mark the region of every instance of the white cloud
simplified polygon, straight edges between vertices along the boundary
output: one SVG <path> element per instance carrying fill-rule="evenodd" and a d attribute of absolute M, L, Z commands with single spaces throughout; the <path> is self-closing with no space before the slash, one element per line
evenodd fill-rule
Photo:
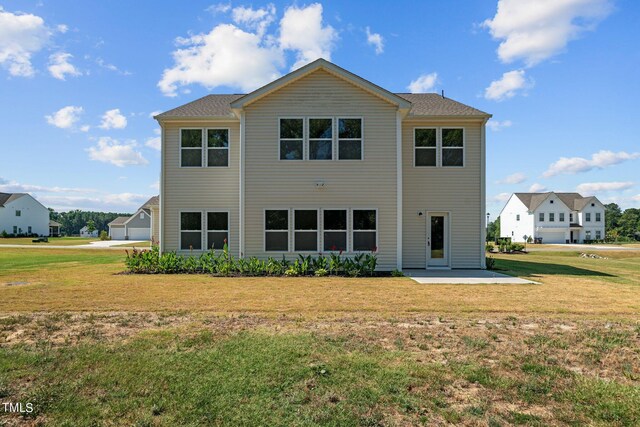
<path fill-rule="evenodd" d="M 501 101 L 505 99 L 511 98 L 516 95 L 518 91 L 529 88 L 534 84 L 530 81 L 527 81 L 524 70 L 513 70 L 503 74 L 501 79 L 492 82 L 485 90 L 485 98 L 490 100 Z"/>
<path fill-rule="evenodd" d="M 207 34 L 194 35 L 186 39 L 176 40 L 184 47 L 174 51 L 173 56 L 175 63 L 173 67 L 165 69 L 158 86 L 164 95 L 171 96 L 176 96 L 179 87 L 197 83 L 210 89 L 217 86 L 226 86 L 237 87 L 244 91 L 251 91 L 279 77 L 278 66 L 284 65 L 284 56 L 281 50 L 273 46 L 266 46 L 258 35 L 244 31 L 231 24 L 222 24 L 215 27 Z"/>
<path fill-rule="evenodd" d="M 72 129 L 79 120 L 80 116 L 83 112 L 83 108 L 79 106 L 66 106 L 57 111 L 51 115 L 46 115 L 45 118 L 49 124 L 59 128 L 66 129 Z M 83 126 L 81 130 L 85 127 Z"/>
<path fill-rule="evenodd" d="M 637 195 L 633 196 L 632 195 L 632 200 L 637 201 L 639 201 L 640 203 L 640 194 Z"/>
<path fill-rule="evenodd" d="M 95 62 L 101 67 L 119 74 L 121 75 L 128 76 L 132 74 L 131 72 L 124 70 L 119 69 L 118 67 L 110 63 L 107 63 L 104 59 L 100 58 L 97 58 Z"/>
<path fill-rule="evenodd" d="M 595 29 L 596 25 L 612 11 L 612 0 L 499 0 L 495 16 L 491 19 L 486 19 L 482 25 L 489 30 L 494 39 L 501 40 L 497 53 L 502 62 L 509 63 L 518 60 L 523 60 L 528 66 L 532 66 L 561 52 L 565 49 L 568 42 L 577 38 L 584 32 Z"/>
<path fill-rule="evenodd" d="M 491 130 L 495 132 L 497 132 L 505 128 L 511 127 L 513 123 L 509 120 L 499 121 L 492 119 L 490 119 L 486 124 L 487 127 Z"/>
<path fill-rule="evenodd" d="M 38 200 L 46 206 L 50 207 L 58 211 L 66 211 L 76 209 L 96 211 L 117 212 L 133 212 L 151 196 L 147 195 L 132 193 L 105 193 L 95 196 L 94 194 L 90 194 L 74 196 L 72 195 L 43 195 L 38 197 Z"/>
<path fill-rule="evenodd" d="M 164 111 L 151 111 L 153 112 L 149 113 L 148 117 L 151 118 L 152 118 L 157 115 L 161 114 Z"/>
<path fill-rule="evenodd" d="M 82 75 L 82 73 L 76 69 L 77 68 L 68 61 L 73 57 L 71 54 L 64 52 L 58 52 L 53 54 L 49 58 L 49 64 L 48 69 L 51 75 L 55 78 L 61 80 L 65 80 L 65 75 L 76 76 Z"/>
<path fill-rule="evenodd" d="M 529 192 L 534 193 L 541 192 L 545 192 L 547 191 L 547 187 L 543 185 L 538 183 L 535 183 L 531 185 L 528 191 Z"/>
<path fill-rule="evenodd" d="M 135 141 L 123 142 L 122 143 L 115 139 L 108 137 L 102 137 L 98 140 L 97 145 L 88 149 L 89 157 L 92 160 L 110 163 L 116 166 L 121 167 L 135 165 L 146 165 L 148 162 L 139 151 L 136 151 L 137 145 Z"/>
<path fill-rule="evenodd" d="M 424 74 L 420 76 L 415 80 L 412 81 L 407 87 L 411 93 L 423 93 L 427 92 L 432 91 L 436 84 L 438 80 L 438 74 L 435 72 L 428 74 Z"/>
<path fill-rule="evenodd" d="M 500 193 L 490 198 L 491 201 L 499 203 L 506 203 L 509 199 L 511 197 L 511 193 L 510 193 L 502 192 L 504 193 Z"/>
<path fill-rule="evenodd" d="M 527 176 L 523 173 L 519 172 L 510 175 L 501 180 L 499 180 L 495 183 L 500 184 L 519 184 L 527 180 Z"/>
<path fill-rule="evenodd" d="M 279 40 L 281 48 L 297 51 L 297 59 L 291 68 L 293 70 L 319 58 L 323 58 L 330 61 L 331 59 L 331 52 L 335 42 L 338 38 L 338 34 L 336 30 L 329 25 L 323 26 L 323 6 L 317 2 L 306 7 L 300 8 L 294 5 L 287 8 L 280 23 L 280 36 Z"/>
<path fill-rule="evenodd" d="M 33 185 L 29 184 L 22 184 L 16 181 L 11 181 L 0 179 L 0 191 L 5 192 L 24 192 L 29 193 L 34 192 L 57 193 L 79 193 L 86 192 L 88 193 L 96 191 L 93 189 L 72 187 L 74 188 L 66 187 Z"/>
<path fill-rule="evenodd" d="M 375 48 L 375 53 L 378 55 L 384 52 L 384 40 L 382 36 L 378 33 L 371 33 L 369 28 L 367 25 L 366 30 L 367 40 L 368 44 Z"/>
<path fill-rule="evenodd" d="M 57 25 L 56 28 L 57 31 L 63 34 L 67 32 L 68 30 L 68 26 L 64 24 L 59 24 L 61 25 Z"/>
<path fill-rule="evenodd" d="M 6 11 L 0 6 L 0 65 L 7 69 L 10 75 L 15 76 L 29 77 L 34 75 L 34 70 L 31 62 L 31 58 L 33 54 L 38 52 L 49 42 L 52 32 L 45 24 L 44 20 L 40 17 L 32 14 L 16 14 Z"/>
<path fill-rule="evenodd" d="M 159 191 L 160 189 L 160 184 L 159 179 L 152 184 L 148 187 L 154 189 L 155 191 Z"/>
<path fill-rule="evenodd" d="M 127 120 L 125 116 L 121 113 L 119 109 L 113 109 L 105 112 L 102 117 L 102 121 L 99 127 L 106 130 L 111 129 L 124 129 L 127 125 Z"/>
<path fill-rule="evenodd" d="M 579 157 L 562 157 L 558 160 L 550 165 L 548 169 L 542 175 L 547 178 L 561 174 L 574 174 L 589 171 L 595 169 L 601 169 L 621 163 L 630 160 L 640 158 L 640 152 L 633 153 L 629 153 L 622 151 L 617 153 L 607 150 L 602 150 L 593 154 L 590 159 Z"/>
<path fill-rule="evenodd" d="M 258 36 L 261 37 L 265 34 L 267 28 L 275 19 L 276 9 L 274 5 L 270 3 L 264 8 L 256 9 L 239 6 L 232 9 L 232 19 L 236 24 L 243 25 L 252 30 L 255 30 Z"/>
<path fill-rule="evenodd" d="M 628 189 L 634 186 L 633 182 L 628 181 L 626 182 L 601 182 L 585 183 L 581 184 L 576 187 L 576 191 L 580 193 L 584 193 L 591 194 L 599 192 L 619 191 Z"/>
<path fill-rule="evenodd" d="M 212 5 L 205 9 L 207 11 L 214 14 L 221 13 L 227 13 L 230 9 L 231 11 L 231 4 L 229 3 L 217 3 L 219 4 Z"/>
<path fill-rule="evenodd" d="M 161 138 L 159 137 L 154 137 L 152 138 L 148 138 L 146 142 L 145 143 L 146 146 L 159 151 L 161 150 Z"/>

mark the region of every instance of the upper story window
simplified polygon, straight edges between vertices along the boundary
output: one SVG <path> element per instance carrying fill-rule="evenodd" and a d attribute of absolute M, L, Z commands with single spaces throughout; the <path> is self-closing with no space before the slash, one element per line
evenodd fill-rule
<path fill-rule="evenodd" d="M 573 213 L 570 213 L 569 216 L 569 221 L 572 222 L 573 222 Z"/>
<path fill-rule="evenodd" d="M 565 213 L 559 213 L 559 222 L 565 222 Z"/>
<path fill-rule="evenodd" d="M 539 215 L 539 220 L 540 222 L 544 222 L 545 218 L 545 214 L 542 212 L 540 212 Z"/>
<path fill-rule="evenodd" d="M 304 136 L 304 120 L 301 118 L 285 118 L 280 119 L 279 130 L 279 138 L 280 152 L 279 156 L 280 160 L 303 160 Z"/>
<path fill-rule="evenodd" d="M 464 128 L 414 128 L 414 166 L 419 167 L 464 167 Z"/>
<path fill-rule="evenodd" d="M 338 160 L 363 160 L 362 134 L 362 119 L 358 118 L 338 118 Z"/>
<path fill-rule="evenodd" d="M 520 214 L 517 214 L 516 217 L 516 221 L 520 221 Z"/>
<path fill-rule="evenodd" d="M 144 217 L 145 217 L 143 212 L 141 212 L 139 216 L 140 219 L 144 219 Z"/>
<path fill-rule="evenodd" d="M 442 129 L 442 167 L 453 166 L 462 167 L 464 164 L 464 133 L 462 128 L 458 128 L 454 129 Z"/>
<path fill-rule="evenodd" d="M 555 213 L 549 213 L 549 222 L 555 222 Z"/>
<path fill-rule="evenodd" d="M 437 152 L 437 145 L 436 128 L 418 128 L 414 130 L 415 166 L 429 166 L 434 167 L 436 166 Z"/>
<path fill-rule="evenodd" d="M 333 119 L 329 118 L 310 118 L 309 121 L 308 137 L 309 145 L 309 160 L 332 160 L 333 136 Z"/>
<path fill-rule="evenodd" d="M 180 161 L 182 167 L 202 167 L 204 164 L 208 167 L 227 167 L 229 164 L 229 129 L 197 129 L 181 129 L 180 134 Z M 203 142 L 206 137 L 206 144 Z"/>
<path fill-rule="evenodd" d="M 21 210 L 16 210 L 15 212 L 15 216 L 18 217 L 22 216 L 21 215 Z"/>
<path fill-rule="evenodd" d="M 585 212 L 585 220 L 586 222 L 590 222 L 591 220 L 591 213 L 587 212 L 586 214 Z"/>
<path fill-rule="evenodd" d="M 601 213 L 597 212 L 596 214 L 595 212 L 595 221 L 597 222 L 601 222 Z"/>

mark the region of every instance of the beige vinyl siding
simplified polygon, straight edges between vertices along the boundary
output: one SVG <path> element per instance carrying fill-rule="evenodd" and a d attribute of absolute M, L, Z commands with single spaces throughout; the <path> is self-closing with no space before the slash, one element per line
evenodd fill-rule
<path fill-rule="evenodd" d="M 330 208 L 377 208 L 379 262 L 380 269 L 393 269 L 396 265 L 396 109 L 397 107 L 323 70 L 318 70 L 245 107 L 246 131 L 245 145 L 246 149 L 245 218 L 246 223 L 245 244 L 246 255 L 264 257 L 281 255 L 264 252 L 264 210 L 291 208 L 305 209 Z M 279 117 L 361 117 L 363 121 L 363 161 L 279 161 Z M 324 188 L 315 187 L 318 181 L 324 182 Z M 290 233 L 290 244 L 293 248 L 293 233 Z M 335 159 L 337 155 L 337 143 L 333 149 Z M 351 233 L 348 238 L 351 245 Z"/>
<path fill-rule="evenodd" d="M 179 211 L 207 211 L 220 210 L 229 211 L 229 239 L 230 251 L 234 256 L 238 256 L 239 246 L 239 149 L 240 127 L 239 121 L 200 121 L 196 122 L 173 122 L 164 124 L 163 135 L 163 166 L 162 223 L 161 244 L 163 251 L 179 250 Z M 229 139 L 229 167 L 180 167 L 180 137 L 179 133 L 181 128 L 229 128 L 230 132 Z"/>
<path fill-rule="evenodd" d="M 449 212 L 450 242 L 450 268 L 480 268 L 482 263 L 480 249 L 482 220 L 481 201 L 481 138 L 482 126 L 481 122 L 418 120 L 407 120 L 403 122 L 402 134 L 403 144 L 403 268 L 426 268 L 426 251 L 427 211 Z M 415 127 L 463 127 L 465 135 L 464 167 L 414 167 L 414 131 Z M 425 212 L 422 216 L 417 215 L 419 211 Z"/>

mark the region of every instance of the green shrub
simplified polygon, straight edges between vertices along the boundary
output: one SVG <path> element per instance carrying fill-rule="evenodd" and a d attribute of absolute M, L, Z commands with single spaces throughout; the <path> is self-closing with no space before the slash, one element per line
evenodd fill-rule
<path fill-rule="evenodd" d="M 391 273 L 392 277 L 403 277 L 405 276 L 403 272 L 397 269 L 394 269 Z"/>
<path fill-rule="evenodd" d="M 493 243 L 486 243 L 485 246 L 485 251 L 488 252 L 493 252 L 494 248 L 494 247 Z"/>
<path fill-rule="evenodd" d="M 513 251 L 520 251 L 524 250 L 524 244 L 520 243 L 511 243 L 510 246 L 510 250 Z"/>
<path fill-rule="evenodd" d="M 315 270 L 315 276 L 319 277 L 323 277 L 328 275 L 328 271 L 327 270 L 323 268 L 318 268 L 320 269 Z"/>
<path fill-rule="evenodd" d="M 102 230 L 99 235 L 99 239 L 102 241 L 112 240 L 110 239 L 112 238 L 108 235 L 107 231 L 103 230 Z"/>
<path fill-rule="evenodd" d="M 486 268 L 489 270 L 494 270 L 495 268 L 495 262 L 496 260 L 492 257 L 486 257 Z"/>

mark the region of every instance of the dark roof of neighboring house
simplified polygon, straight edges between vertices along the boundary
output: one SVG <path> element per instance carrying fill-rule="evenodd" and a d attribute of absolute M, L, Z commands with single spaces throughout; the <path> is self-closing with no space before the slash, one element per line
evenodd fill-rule
<path fill-rule="evenodd" d="M 149 208 L 155 206 L 159 206 L 159 196 L 154 196 L 147 200 L 141 207 L 142 209 Z"/>
<path fill-rule="evenodd" d="M 131 217 L 129 216 L 121 216 L 114 219 L 114 220 L 107 224 L 110 225 L 124 225 L 124 223 Z"/>
<path fill-rule="evenodd" d="M 578 211 L 582 210 L 592 199 L 598 200 L 593 196 L 584 197 L 578 193 L 563 193 L 548 192 L 544 193 L 514 193 L 530 211 L 534 211 L 550 194 L 554 194 L 568 207 L 573 210 Z"/>
<path fill-rule="evenodd" d="M 396 95 L 410 102 L 412 106 L 409 113 L 410 116 L 433 116 L 490 117 L 489 114 L 469 106 L 445 97 L 435 93 L 423 93 L 419 94 L 397 93 Z M 160 119 L 167 118 L 212 117 L 225 117 L 234 118 L 230 104 L 234 101 L 244 96 L 243 94 L 223 95 L 215 94 L 211 94 L 155 116 Z"/>
<path fill-rule="evenodd" d="M 28 194 L 24 193 L 6 193 L 0 192 L 0 207 L 3 207 L 4 205 L 9 203 L 26 195 Z"/>

